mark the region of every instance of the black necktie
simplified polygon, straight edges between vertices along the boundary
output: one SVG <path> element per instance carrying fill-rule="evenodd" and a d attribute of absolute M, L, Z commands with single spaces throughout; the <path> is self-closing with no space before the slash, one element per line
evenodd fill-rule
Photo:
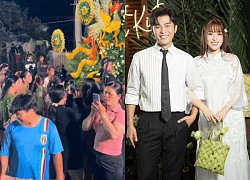
<path fill-rule="evenodd" d="M 161 113 L 162 119 L 166 122 L 170 119 L 171 115 L 170 99 L 169 88 L 168 68 L 166 60 L 166 57 L 168 50 L 163 50 L 161 49 L 162 54 L 163 52 L 162 69 L 162 74 L 161 81 L 162 79 L 161 86 Z"/>

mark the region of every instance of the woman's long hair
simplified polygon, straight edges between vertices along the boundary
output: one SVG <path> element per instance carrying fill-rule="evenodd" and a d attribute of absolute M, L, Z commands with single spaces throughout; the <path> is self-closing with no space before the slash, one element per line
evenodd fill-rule
<path fill-rule="evenodd" d="M 203 56 L 207 53 L 208 49 L 208 46 L 206 42 L 206 38 L 207 34 L 209 31 L 214 32 L 221 32 L 223 35 L 223 43 L 221 47 L 221 48 L 224 52 L 231 53 L 231 50 L 228 38 L 228 34 L 226 29 L 225 28 L 224 24 L 221 20 L 217 19 L 213 19 L 209 20 L 203 25 L 201 37 L 201 42 L 200 55 Z"/>
<path fill-rule="evenodd" d="M 99 94 L 100 92 L 100 90 L 96 84 L 94 79 L 90 78 L 86 78 L 83 82 L 81 91 L 82 97 L 82 102 L 89 106 L 91 106 L 91 104 L 93 101 L 93 93 L 95 93 Z"/>
<path fill-rule="evenodd" d="M 4 97 L 7 93 L 9 89 L 12 85 L 13 83 L 17 83 L 15 82 L 20 78 L 18 76 L 14 75 L 8 75 L 5 79 L 4 86 L 3 87 L 1 99 L 5 98 Z"/>
<path fill-rule="evenodd" d="M 24 70 L 26 71 L 22 71 L 19 77 L 23 80 L 27 75 L 29 72 L 30 74 L 29 70 Z"/>
<path fill-rule="evenodd" d="M 38 85 L 40 85 L 43 80 L 41 77 L 42 76 L 36 75 L 34 80 L 32 84 L 31 91 L 32 93 L 36 93 L 35 92 L 38 87 Z"/>
<path fill-rule="evenodd" d="M 56 85 L 51 87 L 49 92 L 49 96 L 52 102 L 52 103 L 49 108 L 48 113 L 49 118 L 54 122 L 56 121 L 56 111 L 58 104 L 57 104 L 60 100 L 64 98 L 66 94 L 65 89 L 63 85 Z"/>

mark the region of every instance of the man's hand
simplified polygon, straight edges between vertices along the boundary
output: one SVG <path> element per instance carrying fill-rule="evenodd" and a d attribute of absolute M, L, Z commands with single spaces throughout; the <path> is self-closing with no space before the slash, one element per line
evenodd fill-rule
<path fill-rule="evenodd" d="M 135 148 L 135 143 L 138 141 L 137 134 L 135 127 L 132 125 L 131 125 L 127 127 L 127 135 L 126 136 L 130 141 L 133 147 Z"/>
<path fill-rule="evenodd" d="M 186 116 L 184 117 L 183 118 L 178 120 L 177 122 L 180 123 L 184 121 L 186 121 L 186 122 L 189 128 L 195 120 L 196 117 L 190 116 Z"/>
<path fill-rule="evenodd" d="M 183 118 L 178 120 L 177 122 L 180 123 L 184 121 L 186 121 L 186 122 L 189 128 L 195 120 L 197 116 L 198 112 L 198 108 L 196 106 L 192 106 L 192 110 L 190 115 L 188 116 L 183 117 Z"/>

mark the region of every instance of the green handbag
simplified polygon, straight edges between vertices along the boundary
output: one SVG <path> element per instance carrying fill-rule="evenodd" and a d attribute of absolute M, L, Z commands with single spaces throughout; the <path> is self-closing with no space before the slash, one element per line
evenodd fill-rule
<path fill-rule="evenodd" d="M 230 148 L 230 146 L 223 143 L 222 140 L 222 135 L 229 130 L 227 129 L 229 128 L 223 128 L 223 123 L 220 123 L 220 130 L 216 132 L 215 131 L 215 135 L 219 136 L 219 140 L 218 141 L 212 140 L 213 130 L 213 125 L 212 125 L 208 139 L 204 139 L 201 137 L 203 133 L 201 133 L 199 138 L 195 137 L 195 132 L 192 132 L 191 136 L 197 138 L 195 139 L 200 139 L 199 146 L 198 155 L 195 163 L 194 166 L 206 169 L 219 174 L 224 175 L 224 166 L 226 158 Z"/>

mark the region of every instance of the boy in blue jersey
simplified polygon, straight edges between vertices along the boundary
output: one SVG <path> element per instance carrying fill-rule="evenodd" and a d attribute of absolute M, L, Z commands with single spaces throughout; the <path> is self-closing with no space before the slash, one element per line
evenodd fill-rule
<path fill-rule="evenodd" d="M 30 95 L 26 94 L 22 94 L 15 97 L 11 104 L 10 109 L 11 113 L 15 113 L 18 119 L 10 124 L 6 130 L 2 145 L 0 152 L 1 170 L 0 180 L 8 179 L 8 176 L 25 179 L 44 180 L 49 180 L 49 166 L 50 154 L 52 155 L 56 172 L 56 180 L 64 180 L 62 157 L 61 153 L 63 149 L 56 127 L 53 122 L 43 117 L 38 115 L 35 111 L 36 107 L 36 103 L 34 98 Z"/>

